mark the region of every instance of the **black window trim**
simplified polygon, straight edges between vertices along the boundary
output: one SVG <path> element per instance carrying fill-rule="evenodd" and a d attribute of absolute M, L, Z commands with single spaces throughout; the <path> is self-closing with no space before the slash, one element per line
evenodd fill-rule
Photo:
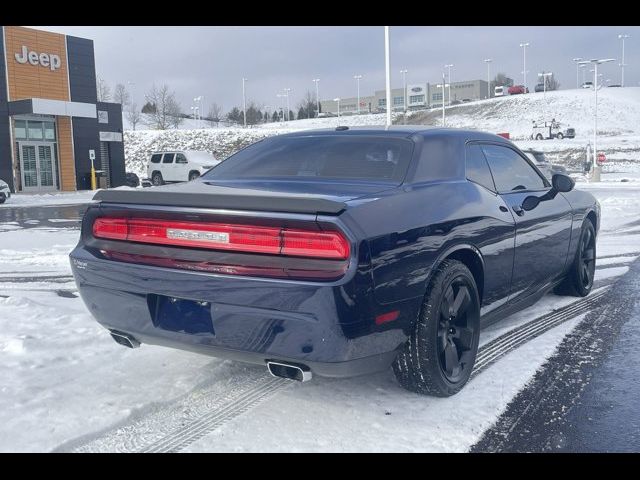
<path fill-rule="evenodd" d="M 552 187 L 547 179 L 531 161 L 526 155 L 521 154 L 517 149 L 510 145 L 504 143 L 488 141 L 487 140 L 474 142 L 483 145 L 489 145 L 498 146 L 510 149 L 523 159 L 536 173 L 543 181 L 544 188 L 538 189 L 526 189 L 511 191 L 502 192 L 498 190 L 494 179 L 494 185 L 496 186 L 496 190 L 498 194 L 502 195 L 518 193 L 535 193 L 545 191 Z M 489 163 L 489 168 L 491 172 L 491 167 Z M 491 174 L 493 179 L 493 173 Z"/>
<path fill-rule="evenodd" d="M 486 186 L 479 183 L 467 177 L 467 160 L 468 148 L 474 145 L 482 146 L 481 145 L 482 142 L 473 140 L 465 142 L 465 158 L 464 162 L 465 170 L 465 176 L 466 180 L 479 186 L 483 188 L 495 196 L 497 196 L 499 193 L 496 186 L 494 176 L 493 178 L 493 173 L 484 153 L 481 148 L 482 155 L 485 161 L 494 187 L 494 191 Z M 483 143 L 489 143 L 488 141 Z"/>
<path fill-rule="evenodd" d="M 175 160 L 176 152 L 164 152 L 162 155 L 161 165 L 162 164 L 175 164 Z M 165 162 L 164 160 L 166 155 L 173 155 L 173 158 L 171 162 Z"/>

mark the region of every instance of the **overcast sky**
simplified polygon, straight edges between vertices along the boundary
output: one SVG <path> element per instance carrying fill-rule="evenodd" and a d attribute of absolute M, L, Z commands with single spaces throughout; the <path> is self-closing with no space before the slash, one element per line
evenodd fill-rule
<path fill-rule="evenodd" d="M 176 93 L 185 113 L 191 109 L 193 96 L 203 95 L 207 106 L 214 101 L 222 105 L 225 112 L 242 104 L 242 76 L 247 78 L 247 98 L 272 108 L 283 101 L 275 96 L 285 88 L 292 88 L 290 102 L 293 110 L 307 90 L 314 92 L 313 78 L 320 78 L 320 99 L 356 96 L 355 74 L 362 74 L 361 95 L 373 94 L 374 90 L 384 89 L 384 27 L 115 27 L 46 26 L 35 28 L 73 35 L 94 40 L 97 73 L 112 87 L 116 83 L 134 82 L 134 97 L 140 106 L 152 84 L 168 84 Z M 621 42 L 617 34 L 626 33 L 632 36 L 625 42 L 625 85 L 640 86 L 640 27 L 493 27 L 391 27 L 391 79 L 393 87 L 402 87 L 401 69 L 408 69 L 407 83 L 438 82 L 446 64 L 453 64 L 452 81 L 487 79 L 486 58 L 492 58 L 491 77 L 500 70 L 522 84 L 523 51 L 519 43 L 530 42 L 526 55 L 529 87 L 532 91 L 537 73 L 543 70 L 553 72 L 563 88 L 575 88 L 576 70 L 573 58 L 615 58 L 616 62 L 600 67 L 605 79 L 620 83 Z"/>

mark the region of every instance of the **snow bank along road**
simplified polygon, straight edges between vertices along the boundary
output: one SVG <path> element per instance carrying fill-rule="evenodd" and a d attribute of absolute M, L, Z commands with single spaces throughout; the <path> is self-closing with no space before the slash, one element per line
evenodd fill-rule
<path fill-rule="evenodd" d="M 44 222 L 27 224 L 27 220 L 0 219 L 0 451 L 466 451 L 483 437 L 565 338 L 587 317 L 589 311 L 606 303 L 611 285 L 629 270 L 629 266 L 640 254 L 640 183 L 581 185 L 593 191 L 603 206 L 603 221 L 598 243 L 598 266 L 594 292 L 585 299 L 548 295 L 533 306 L 481 332 L 481 349 L 474 377 L 461 393 L 446 400 L 419 396 L 399 388 L 391 371 L 348 380 L 318 378 L 306 384 L 295 384 L 269 376 L 264 368 L 148 345 L 134 351 L 118 346 L 88 313 L 76 291 L 70 272 L 67 255 L 78 238 L 77 221 L 57 222 L 55 216 Z"/>

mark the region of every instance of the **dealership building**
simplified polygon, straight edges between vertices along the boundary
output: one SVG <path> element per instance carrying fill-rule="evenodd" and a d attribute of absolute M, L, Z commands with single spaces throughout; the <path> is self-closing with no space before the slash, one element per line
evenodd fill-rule
<path fill-rule="evenodd" d="M 13 192 L 36 192 L 85 190 L 91 188 L 91 164 L 98 172 L 98 186 L 113 187 L 125 184 L 124 150 L 122 132 L 122 109 L 120 104 L 97 102 L 95 60 L 92 40 L 15 26 L 5 26 L 1 28 L 0 60 L 0 178 L 9 184 Z"/>
<path fill-rule="evenodd" d="M 414 110 L 441 107 L 444 98 L 444 103 L 473 101 L 487 98 L 488 93 L 492 98 L 494 92 L 488 92 L 487 82 L 482 80 L 473 80 L 469 81 L 451 83 L 450 88 L 445 88 L 443 96 L 442 88 L 430 83 L 412 84 L 407 85 L 406 92 L 406 98 L 407 110 Z M 360 96 L 360 113 L 377 113 L 386 111 L 386 90 L 377 90 L 372 96 Z M 405 93 L 404 88 L 392 88 L 391 93 L 393 111 L 405 111 Z M 352 114 L 358 111 L 357 105 L 358 101 L 357 97 L 340 98 L 340 114 Z M 321 100 L 320 107 L 322 112 L 336 114 L 338 110 L 338 100 Z"/>

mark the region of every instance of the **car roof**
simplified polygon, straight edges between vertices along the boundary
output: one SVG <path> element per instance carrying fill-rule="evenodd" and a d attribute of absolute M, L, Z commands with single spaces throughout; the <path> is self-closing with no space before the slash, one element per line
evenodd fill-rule
<path fill-rule="evenodd" d="M 469 141 L 472 140 L 489 140 L 509 144 L 511 143 L 503 137 L 490 133 L 477 130 L 456 128 L 436 127 L 430 127 L 423 125 L 393 125 L 389 127 L 383 126 L 367 126 L 345 127 L 318 129 L 294 132 L 280 135 L 282 137 L 327 136 L 331 135 L 350 136 L 367 135 L 384 136 L 400 138 L 407 138 L 418 134 L 425 138 L 447 136 L 454 137 L 459 140 Z"/>

